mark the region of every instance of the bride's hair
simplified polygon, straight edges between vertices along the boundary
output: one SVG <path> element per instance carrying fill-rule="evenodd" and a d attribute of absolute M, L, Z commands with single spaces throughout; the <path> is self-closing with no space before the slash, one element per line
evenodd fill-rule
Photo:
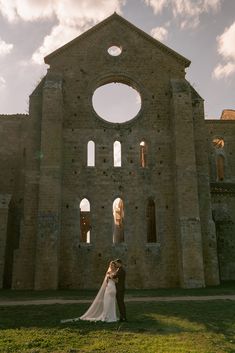
<path fill-rule="evenodd" d="M 111 261 L 109 264 L 109 266 L 107 272 L 107 273 L 112 272 L 112 264 L 115 268 L 116 270 L 116 265 L 114 261 Z"/>

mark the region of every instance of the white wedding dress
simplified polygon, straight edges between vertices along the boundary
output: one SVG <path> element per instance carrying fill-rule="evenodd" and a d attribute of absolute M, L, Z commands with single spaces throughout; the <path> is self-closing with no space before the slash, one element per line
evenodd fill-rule
<path fill-rule="evenodd" d="M 61 323 L 70 322 L 81 320 L 92 321 L 114 322 L 118 321 L 116 313 L 116 286 L 114 280 L 106 276 L 100 289 L 97 295 L 91 305 L 85 313 L 79 318 L 61 320 Z"/>

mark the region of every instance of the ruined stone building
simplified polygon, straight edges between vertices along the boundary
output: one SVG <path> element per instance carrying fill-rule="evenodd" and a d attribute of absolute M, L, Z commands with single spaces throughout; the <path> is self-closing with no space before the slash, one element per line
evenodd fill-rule
<path fill-rule="evenodd" d="M 29 115 L 0 115 L 0 284 L 2 288 L 24 289 L 97 288 L 100 284 L 110 259 L 121 258 L 127 269 L 127 288 L 184 287 L 200 287 L 219 284 L 221 280 L 235 280 L 235 122 L 234 111 L 224 111 L 220 120 L 204 120 L 203 100 L 185 78 L 185 69 L 190 65 L 190 61 L 151 37 L 118 15 L 113 15 L 46 57 L 45 61 L 49 66 L 48 72 L 30 96 Z M 112 82 L 122 83 L 136 89 L 141 97 L 141 108 L 135 118 L 123 123 L 112 123 L 105 120 L 94 111 L 92 97 L 97 88 Z M 121 162 L 115 165 L 114 160 L 115 145 L 119 146 Z M 88 164 L 87 150 L 93 150 L 93 156 Z M 114 46 L 119 49 L 118 56 L 109 49 Z"/>

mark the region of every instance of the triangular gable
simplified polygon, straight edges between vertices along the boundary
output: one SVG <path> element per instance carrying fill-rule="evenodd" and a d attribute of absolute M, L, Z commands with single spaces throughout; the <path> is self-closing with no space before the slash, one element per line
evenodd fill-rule
<path fill-rule="evenodd" d="M 128 21 L 119 15 L 115 12 L 115 13 L 108 17 L 104 20 L 91 28 L 71 41 L 64 45 L 45 57 L 44 59 L 45 63 L 49 64 L 50 61 L 53 57 L 58 55 L 68 48 L 72 46 L 79 41 L 83 40 L 84 39 L 92 33 L 98 30 L 109 23 L 110 22 L 115 20 L 120 22 L 129 27 L 131 30 L 136 32 L 142 36 L 153 44 L 157 47 L 171 55 L 177 60 L 184 64 L 185 67 L 188 67 L 190 65 L 191 61 L 187 59 L 162 43 L 155 39 L 151 36 Z"/>

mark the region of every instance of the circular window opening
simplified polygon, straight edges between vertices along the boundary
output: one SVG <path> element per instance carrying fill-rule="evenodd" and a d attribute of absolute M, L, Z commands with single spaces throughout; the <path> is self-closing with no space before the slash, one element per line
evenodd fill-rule
<path fill-rule="evenodd" d="M 222 149 L 224 146 L 224 140 L 221 138 L 214 138 L 213 141 L 212 141 L 215 148 Z"/>
<path fill-rule="evenodd" d="M 122 52 L 122 51 L 121 47 L 116 46 L 112 46 L 110 47 L 109 47 L 107 51 L 108 51 L 108 53 L 112 56 L 119 56 Z"/>
<path fill-rule="evenodd" d="M 116 123 L 123 123 L 133 119 L 137 115 L 141 108 L 141 98 L 139 92 L 134 89 L 128 85 L 120 83 L 110 83 L 99 87 L 95 91 L 92 98 L 93 107 L 96 113 L 103 119 L 109 122 Z"/>

